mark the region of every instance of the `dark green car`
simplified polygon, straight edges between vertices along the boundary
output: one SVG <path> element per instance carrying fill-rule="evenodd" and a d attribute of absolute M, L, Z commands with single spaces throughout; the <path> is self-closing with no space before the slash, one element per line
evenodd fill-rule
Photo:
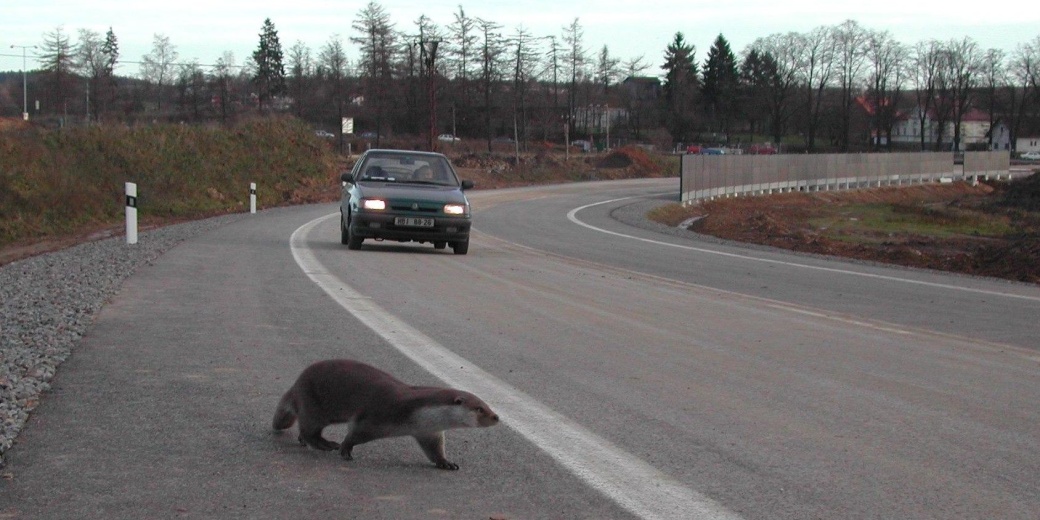
<path fill-rule="evenodd" d="M 428 152 L 374 149 L 364 152 L 350 172 L 342 174 L 343 187 L 340 210 L 341 216 L 341 242 L 353 250 L 360 249 L 365 239 L 388 240 L 407 242 L 431 243 L 439 250 L 451 245 L 455 254 L 467 254 L 472 216 L 469 203 L 463 191 L 474 187 L 473 181 L 461 181 L 449 160 L 442 154 Z"/>

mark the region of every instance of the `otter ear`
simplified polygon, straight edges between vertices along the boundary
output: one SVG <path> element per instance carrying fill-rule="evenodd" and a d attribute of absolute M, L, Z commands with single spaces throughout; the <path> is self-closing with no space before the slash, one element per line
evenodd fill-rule
<path fill-rule="evenodd" d="M 462 397 L 456 397 L 454 401 L 454 404 L 457 405 L 462 405 L 464 402 L 464 398 Z"/>

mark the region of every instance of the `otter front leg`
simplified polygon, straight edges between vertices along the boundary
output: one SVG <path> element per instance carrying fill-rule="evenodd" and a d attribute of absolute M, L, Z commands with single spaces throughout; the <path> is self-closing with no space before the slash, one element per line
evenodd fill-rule
<path fill-rule="evenodd" d="M 353 460 L 352 454 L 352 450 L 354 446 L 368 442 L 376 439 L 380 437 L 358 430 L 356 426 L 347 434 L 340 446 L 340 455 L 345 460 Z"/>
<path fill-rule="evenodd" d="M 430 461 L 434 463 L 438 468 L 448 470 L 459 470 L 459 465 L 446 459 L 444 448 L 445 445 L 443 432 L 437 432 L 432 434 L 418 435 L 414 437 Z"/>

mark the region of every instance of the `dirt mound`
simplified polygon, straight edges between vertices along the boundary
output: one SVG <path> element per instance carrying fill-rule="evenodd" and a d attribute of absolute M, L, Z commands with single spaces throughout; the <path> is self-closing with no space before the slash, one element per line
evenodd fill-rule
<path fill-rule="evenodd" d="M 1022 179 L 1018 179 L 1009 183 L 1007 189 L 1004 193 L 1002 203 L 1003 205 L 1028 211 L 1040 211 L 1040 173 L 1035 173 L 1030 176 Z"/>
<path fill-rule="evenodd" d="M 646 151 L 641 148 L 633 146 L 626 146 L 613 151 L 598 161 L 596 165 L 598 168 L 615 169 L 630 169 L 634 172 L 643 173 L 649 173 L 654 172 L 659 168 Z"/>
<path fill-rule="evenodd" d="M 1027 179 L 994 185 L 959 183 L 886 188 L 840 192 L 795 193 L 708 201 L 692 208 L 690 213 L 702 216 L 690 226 L 691 230 L 736 241 L 761 244 L 809 253 L 853 258 L 893 264 L 1040 283 L 1040 193 L 1040 174 Z M 855 208 L 864 205 L 889 205 L 892 209 L 891 219 L 899 221 L 916 217 L 922 231 L 941 225 L 949 226 L 949 218 L 969 215 L 979 226 L 971 229 L 938 233 L 902 232 L 894 228 L 883 231 L 841 231 L 842 221 L 858 220 Z M 996 226 L 1006 231 L 984 232 Z"/>

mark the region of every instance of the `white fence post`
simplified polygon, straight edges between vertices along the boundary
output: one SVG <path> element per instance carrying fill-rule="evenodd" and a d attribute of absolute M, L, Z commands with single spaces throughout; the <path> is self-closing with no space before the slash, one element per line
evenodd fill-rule
<path fill-rule="evenodd" d="M 137 188 L 135 183 L 125 182 L 126 202 L 126 206 L 125 210 L 126 216 L 126 238 L 127 244 L 136 244 L 138 240 L 137 205 Z"/>
<path fill-rule="evenodd" d="M 256 183 L 250 183 L 250 213 L 255 215 L 256 211 Z"/>

